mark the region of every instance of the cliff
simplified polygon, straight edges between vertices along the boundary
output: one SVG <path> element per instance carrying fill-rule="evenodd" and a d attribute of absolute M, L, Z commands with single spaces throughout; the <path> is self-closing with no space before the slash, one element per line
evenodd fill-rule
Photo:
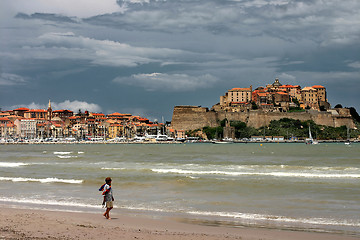
<path fill-rule="evenodd" d="M 334 127 L 339 127 L 344 125 L 354 129 L 355 125 L 348 109 L 334 109 L 324 112 L 310 110 L 303 112 L 282 113 L 280 112 L 265 112 L 261 110 L 253 110 L 241 112 L 209 111 L 209 109 L 204 107 L 190 106 L 175 106 L 173 113 L 171 126 L 176 130 L 191 130 L 200 129 L 206 126 L 213 127 L 218 126 L 220 121 L 226 118 L 230 121 L 240 121 L 245 122 L 248 126 L 256 128 L 269 125 L 272 120 L 279 120 L 283 118 L 297 119 L 302 121 L 313 120 L 316 124 Z"/>

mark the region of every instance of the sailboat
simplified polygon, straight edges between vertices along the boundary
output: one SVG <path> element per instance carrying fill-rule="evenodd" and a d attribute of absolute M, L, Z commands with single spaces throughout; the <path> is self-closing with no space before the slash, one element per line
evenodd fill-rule
<path fill-rule="evenodd" d="M 311 133 L 310 124 L 309 126 L 309 136 L 310 137 L 306 138 L 305 143 L 308 144 L 318 144 L 318 142 L 315 138 L 314 140 Z"/>
<path fill-rule="evenodd" d="M 349 127 L 347 127 L 347 139 L 345 143 L 343 144 L 348 145 L 352 144 L 351 143 L 350 140 L 350 136 Z"/>

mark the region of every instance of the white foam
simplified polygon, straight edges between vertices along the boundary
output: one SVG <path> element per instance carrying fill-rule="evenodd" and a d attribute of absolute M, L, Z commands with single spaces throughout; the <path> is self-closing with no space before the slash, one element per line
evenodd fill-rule
<path fill-rule="evenodd" d="M 299 223 L 315 225 L 326 225 L 341 226 L 360 227 L 360 221 L 351 221 L 340 219 L 318 218 L 292 218 L 283 216 L 267 215 L 258 214 L 244 213 L 239 213 L 233 212 L 235 213 L 225 212 L 215 212 L 193 211 L 189 211 L 188 214 L 196 215 L 220 217 L 227 217 L 229 218 L 240 219 L 258 221 L 276 222 Z"/>
<path fill-rule="evenodd" d="M 56 157 L 63 159 L 76 158 L 77 158 L 77 156 L 63 155 L 59 155 Z"/>
<path fill-rule="evenodd" d="M 186 175 L 187 178 L 194 179 L 199 179 L 199 177 L 187 176 Z"/>
<path fill-rule="evenodd" d="M 76 184 L 80 184 L 84 181 L 83 180 L 67 179 L 49 178 L 38 179 L 34 178 L 30 178 L 12 177 L 0 177 L 0 181 L 4 181 L 21 182 L 32 182 L 51 183 L 63 183 Z"/>
<path fill-rule="evenodd" d="M 71 152 L 63 152 L 57 151 L 53 153 L 56 155 L 67 155 L 73 153 Z"/>
<path fill-rule="evenodd" d="M 126 168 L 107 168 L 103 167 L 100 169 L 105 170 L 126 170 Z"/>
<path fill-rule="evenodd" d="M 0 162 L 0 167 L 4 167 L 11 168 L 24 166 L 29 165 L 31 165 L 26 163 L 22 163 L 6 162 Z"/>
<path fill-rule="evenodd" d="M 28 199 L 23 198 L 19 199 L 11 199 L 10 202 L 13 203 L 35 204 L 42 205 L 64 206 L 77 207 L 95 208 L 99 208 L 100 207 L 99 205 L 95 205 L 87 204 L 77 203 L 73 201 L 62 201 L 48 200 L 32 199 Z M 0 201 L 7 202 L 9 202 L 9 198 L 0 198 Z"/>
<path fill-rule="evenodd" d="M 224 217 L 234 219 L 239 219 L 251 221 L 255 222 L 259 221 L 289 223 L 303 224 L 316 225 L 324 225 L 341 226 L 356 227 L 360 227 L 360 220 L 353 220 L 351 221 L 342 219 L 320 218 L 293 218 L 289 217 L 272 215 L 268 215 L 249 213 L 227 212 L 218 212 L 196 211 L 185 211 L 185 213 L 192 215 L 204 216 L 217 217 Z M 166 212 L 170 212 L 174 210 L 167 210 L 163 208 L 157 208 L 141 206 L 121 206 L 124 208 L 131 210 L 145 211 Z"/>
<path fill-rule="evenodd" d="M 360 178 L 360 174 L 344 173 L 318 173 L 296 172 L 254 172 L 222 171 L 217 170 L 201 171 L 191 170 L 177 169 L 151 169 L 151 171 L 158 173 L 170 173 L 174 174 L 195 175 L 216 175 L 239 176 L 245 175 L 262 176 L 285 177 L 311 178 Z"/>

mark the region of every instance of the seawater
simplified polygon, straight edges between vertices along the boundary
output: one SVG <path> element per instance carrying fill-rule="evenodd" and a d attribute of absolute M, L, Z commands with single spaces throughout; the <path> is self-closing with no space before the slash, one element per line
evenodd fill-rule
<path fill-rule="evenodd" d="M 349 146 L 339 143 L 313 145 L 297 144 L 264 144 L 253 143 L 249 144 L 94 144 L 42 145 L 0 145 L 0 203 L 8 206 L 83 212 L 101 212 L 101 194 L 98 190 L 107 176 L 112 177 L 116 211 L 120 214 L 139 214 L 155 217 L 169 216 L 184 221 L 213 225 L 245 226 L 313 231 L 346 233 L 360 236 L 360 144 L 353 144 Z"/>

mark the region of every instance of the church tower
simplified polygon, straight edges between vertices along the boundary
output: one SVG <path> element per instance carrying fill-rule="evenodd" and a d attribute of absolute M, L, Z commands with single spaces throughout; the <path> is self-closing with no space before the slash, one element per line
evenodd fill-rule
<path fill-rule="evenodd" d="M 47 112 L 47 119 L 45 120 L 50 121 L 51 121 L 52 115 L 52 111 L 50 99 L 49 98 L 49 102 Z"/>

